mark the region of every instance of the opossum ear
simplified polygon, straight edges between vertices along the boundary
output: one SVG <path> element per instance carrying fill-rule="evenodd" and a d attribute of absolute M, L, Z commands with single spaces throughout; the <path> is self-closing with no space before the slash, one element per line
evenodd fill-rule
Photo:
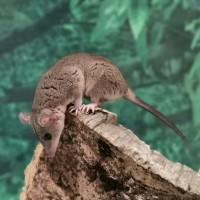
<path fill-rule="evenodd" d="M 21 123 L 25 124 L 29 124 L 30 126 L 31 122 L 31 112 L 28 113 L 24 112 L 20 112 L 18 116 Z"/>
<path fill-rule="evenodd" d="M 56 114 L 52 112 L 52 111 L 48 109 L 44 109 L 39 116 L 38 123 L 39 123 L 41 127 L 46 127 L 55 122 L 59 119 L 57 115 L 56 117 Z"/>

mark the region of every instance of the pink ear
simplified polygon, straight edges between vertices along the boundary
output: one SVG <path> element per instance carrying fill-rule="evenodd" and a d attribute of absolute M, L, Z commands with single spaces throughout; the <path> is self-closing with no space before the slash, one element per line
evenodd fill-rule
<path fill-rule="evenodd" d="M 39 122 L 40 126 L 44 127 L 48 126 L 48 125 L 50 122 L 50 114 L 42 113 L 39 119 Z"/>
<path fill-rule="evenodd" d="M 30 126 L 31 122 L 31 119 L 30 121 L 31 117 L 31 111 L 30 113 L 20 112 L 18 116 L 19 116 L 19 119 L 21 123 L 25 124 L 29 124 Z"/>
<path fill-rule="evenodd" d="M 43 110 L 39 118 L 39 119 L 38 123 L 39 121 L 40 126 L 45 127 L 49 125 L 51 123 L 53 123 L 58 120 L 58 117 L 53 113 L 49 110 Z"/>

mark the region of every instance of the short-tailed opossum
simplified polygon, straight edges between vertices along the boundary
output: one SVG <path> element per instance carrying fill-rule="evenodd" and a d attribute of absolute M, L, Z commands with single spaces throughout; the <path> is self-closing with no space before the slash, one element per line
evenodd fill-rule
<path fill-rule="evenodd" d="M 101 102 L 115 100 L 121 98 L 126 98 L 131 102 L 147 110 L 164 122 L 171 128 L 187 143 L 188 143 L 185 137 L 177 127 L 162 114 L 146 103 L 139 99 L 129 87 L 118 68 L 105 58 L 85 53 L 75 53 L 59 60 L 43 75 L 39 81 L 35 92 L 35 96 L 32 107 L 32 111 L 28 113 L 20 112 L 19 117 L 21 122 L 31 125 L 33 129 L 43 146 L 49 158 L 53 158 L 55 154 L 61 134 L 64 128 L 65 114 L 68 105 L 73 103 L 73 106 L 69 110 L 77 112 L 78 110 L 84 112 L 90 110 L 94 111 L 96 107 L 99 107 Z M 89 105 L 82 105 L 83 96 L 89 97 L 91 102 Z"/>

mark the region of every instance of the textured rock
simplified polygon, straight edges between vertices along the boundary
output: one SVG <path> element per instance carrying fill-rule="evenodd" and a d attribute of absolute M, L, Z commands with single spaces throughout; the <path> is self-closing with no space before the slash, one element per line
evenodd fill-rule
<path fill-rule="evenodd" d="M 152 151 L 145 143 L 140 140 L 130 131 L 121 126 L 116 124 L 116 116 L 106 111 L 97 111 L 95 115 L 81 115 L 69 121 L 69 116 L 67 116 L 66 125 L 62 135 L 57 154 L 51 163 L 43 152 L 41 144 L 36 149 L 32 161 L 25 170 L 25 184 L 19 200 L 100 200 L 156 200 L 176 200 L 181 199 L 196 200 L 200 199 L 200 174 L 185 166 L 178 163 L 174 163 L 168 160 L 156 151 Z"/>

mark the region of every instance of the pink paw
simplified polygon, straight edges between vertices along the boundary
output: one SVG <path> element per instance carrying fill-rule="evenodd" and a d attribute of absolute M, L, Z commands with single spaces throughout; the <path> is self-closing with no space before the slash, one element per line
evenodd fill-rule
<path fill-rule="evenodd" d="M 96 104 L 93 103 L 85 105 L 84 104 L 77 109 L 82 113 L 89 113 L 90 110 L 93 114 L 94 112 L 94 111 L 99 109 L 98 105 Z"/>

